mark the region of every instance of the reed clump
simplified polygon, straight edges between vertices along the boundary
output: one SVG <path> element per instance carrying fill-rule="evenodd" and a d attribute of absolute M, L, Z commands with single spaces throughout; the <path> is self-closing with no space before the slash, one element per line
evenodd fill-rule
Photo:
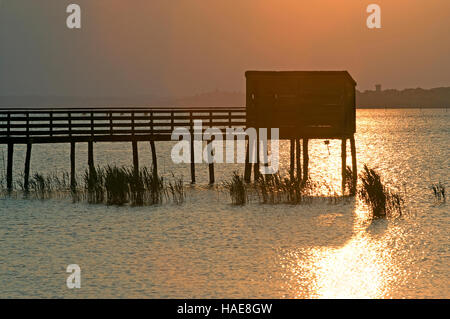
<path fill-rule="evenodd" d="M 105 196 L 105 189 L 104 185 L 105 181 L 105 170 L 100 167 L 95 168 L 91 168 L 86 170 L 84 175 L 85 189 L 86 190 L 88 203 L 93 204 L 98 204 L 103 203 Z"/>
<path fill-rule="evenodd" d="M 355 196 L 357 191 L 356 189 L 357 185 L 355 185 L 355 183 L 353 179 L 353 171 L 351 167 L 347 165 L 345 173 L 346 182 L 345 184 L 346 190 L 348 190 L 351 196 Z"/>
<path fill-rule="evenodd" d="M 231 181 L 225 181 L 224 186 L 229 192 L 232 202 L 233 205 L 241 205 L 239 206 L 245 205 L 248 201 L 248 197 L 247 186 L 244 180 L 244 177 L 240 175 L 237 171 L 234 171 L 233 174 Z"/>
<path fill-rule="evenodd" d="M 402 213 L 404 201 L 401 195 L 384 185 L 384 184 L 379 173 L 365 165 L 363 171 L 360 175 L 361 187 L 358 192 L 360 198 L 369 208 L 373 218 L 385 218 L 389 217 L 402 216 Z"/>
<path fill-rule="evenodd" d="M 446 190 L 445 185 L 440 182 L 431 185 L 430 188 L 433 192 L 435 199 L 437 202 L 441 202 L 445 203 L 446 201 Z"/>
<path fill-rule="evenodd" d="M 180 178 L 175 177 L 173 173 L 172 174 L 172 179 L 173 180 L 169 181 L 168 188 L 168 192 L 171 196 L 174 203 L 178 205 L 180 205 L 185 202 L 186 195 L 184 189 L 184 183 L 182 177 Z"/>
<path fill-rule="evenodd" d="M 151 173 L 145 166 L 141 172 L 141 178 L 143 182 L 144 188 L 144 201 L 150 205 L 155 205 L 163 203 L 163 199 L 165 192 L 165 188 L 164 179 L 155 172 L 152 169 Z M 183 190 L 184 192 L 184 187 Z"/>
<path fill-rule="evenodd" d="M 104 184 L 97 187 L 104 188 L 106 195 L 106 201 L 107 205 L 115 205 L 120 206 L 128 203 L 129 192 L 129 188 L 128 184 L 129 182 L 127 169 L 117 167 L 107 166 L 104 171 L 105 173 Z"/>
<path fill-rule="evenodd" d="M 139 171 L 126 167 L 107 166 L 105 169 L 101 170 L 102 177 L 94 180 L 99 183 L 93 186 L 88 185 L 86 188 L 88 192 L 93 190 L 94 194 L 88 195 L 88 199 L 97 198 L 97 193 L 106 193 L 106 205 L 114 205 L 121 206 L 127 204 L 134 206 L 141 206 L 161 204 L 165 196 L 170 192 L 175 203 L 180 204 L 184 202 L 185 195 L 184 190 L 184 184 L 182 180 L 174 178 L 174 182 L 170 181 L 168 186 L 165 185 L 164 179 L 148 169 L 144 168 Z M 98 197 L 99 203 L 103 203 L 105 199 Z M 85 183 L 89 183 L 89 179 L 85 179 Z"/>
<path fill-rule="evenodd" d="M 312 203 L 313 198 L 326 198 L 326 196 L 320 196 L 319 193 L 325 189 L 329 189 L 331 195 L 331 188 L 309 180 L 304 182 L 301 178 L 293 177 L 282 177 L 279 173 L 271 175 L 260 175 L 258 179 L 252 184 L 245 183 L 244 178 L 234 171 L 231 180 L 224 183 L 224 187 L 229 193 L 233 205 L 246 205 L 251 199 L 256 197 L 260 204 L 285 204 L 296 205 Z M 336 192 L 334 192 L 335 199 L 331 201 L 336 203 L 340 200 L 341 196 L 337 196 Z M 329 195 L 330 199 L 333 196 Z"/>

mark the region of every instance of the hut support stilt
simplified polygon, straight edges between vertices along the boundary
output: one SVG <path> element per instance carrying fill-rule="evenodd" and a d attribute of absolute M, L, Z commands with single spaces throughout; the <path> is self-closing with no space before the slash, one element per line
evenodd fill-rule
<path fill-rule="evenodd" d="M 194 134 L 191 134 L 190 149 L 190 154 L 191 158 L 190 161 L 191 179 L 191 184 L 195 184 L 196 183 L 195 168 L 195 154 L 194 149 L 195 151 L 194 142 Z"/>
<path fill-rule="evenodd" d="M 207 146 L 208 150 L 208 153 L 210 157 L 209 170 L 209 184 L 212 185 L 215 183 L 214 167 L 213 156 L 213 143 L 214 139 L 211 139 Z"/>
<path fill-rule="evenodd" d="M 301 148 L 300 139 L 296 139 L 296 166 L 297 170 L 296 171 L 297 175 L 297 179 L 300 180 L 302 177 L 302 173 L 301 156 Z"/>
<path fill-rule="evenodd" d="M 291 139 L 290 142 L 290 177 L 292 181 L 294 179 L 295 169 L 295 145 L 296 141 L 295 139 Z"/>
<path fill-rule="evenodd" d="M 250 142 L 247 138 L 246 152 L 245 167 L 244 176 L 244 180 L 246 183 L 250 183 L 251 181 L 251 175 L 252 165 L 250 162 Z"/>
<path fill-rule="evenodd" d="M 353 176 L 352 177 L 353 179 L 351 193 L 352 196 L 356 195 L 356 191 L 358 178 L 357 166 L 356 149 L 355 139 L 354 134 L 350 139 L 351 145 L 352 165 L 352 172 Z"/>
<path fill-rule="evenodd" d="M 306 183 L 309 178 L 309 151 L 308 149 L 309 139 L 304 138 L 303 141 L 303 183 Z"/>
<path fill-rule="evenodd" d="M 341 157 L 342 181 L 342 193 L 343 197 L 345 195 L 346 185 L 346 167 L 347 147 L 347 139 L 345 138 L 342 139 L 341 150 Z"/>
<path fill-rule="evenodd" d="M 260 143 L 259 130 L 257 130 L 256 147 L 256 162 L 253 167 L 254 171 L 254 180 L 256 181 L 259 179 L 260 175 Z"/>

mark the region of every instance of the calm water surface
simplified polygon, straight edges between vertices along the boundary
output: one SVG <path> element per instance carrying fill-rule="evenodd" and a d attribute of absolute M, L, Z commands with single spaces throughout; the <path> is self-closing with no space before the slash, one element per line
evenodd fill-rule
<path fill-rule="evenodd" d="M 200 185 L 189 189 L 187 202 L 181 206 L 170 204 L 149 208 L 111 207 L 73 203 L 68 199 L 45 200 L 0 199 L 0 298 L 22 297 L 189 298 L 449 298 L 449 204 L 436 204 L 429 188 L 430 184 L 441 181 L 449 186 L 450 150 L 450 112 L 443 110 L 358 110 L 357 150 L 359 169 L 365 162 L 380 171 L 387 182 L 398 187 L 406 199 L 408 216 L 395 221 L 369 221 L 366 208 L 356 200 L 332 204 L 319 200 L 310 205 L 299 206 L 250 204 L 244 207 L 232 207 L 226 193 L 201 185 L 207 183 L 207 166 L 198 165 L 197 172 Z M 332 141 L 329 148 L 320 140 L 311 143 L 311 175 L 313 180 L 324 181 L 339 191 L 340 183 L 340 142 Z M 47 172 L 69 170 L 69 149 L 67 145 L 34 145 L 32 159 L 32 171 Z M 95 164 L 132 165 L 131 145 L 119 144 L 95 144 Z M 174 166 L 169 157 L 170 143 L 157 143 L 161 173 L 168 174 L 173 171 L 189 180 L 188 166 Z M 76 291 L 66 289 L 67 264 L 79 264 L 82 270 L 82 288 Z M 216 165 L 216 176 L 219 181 L 229 178 L 233 170 L 243 168 L 237 165 Z M 87 145 L 78 145 L 77 150 L 77 168 L 80 173 L 84 170 L 87 157 Z M 24 159 L 24 148 L 18 146 L 15 155 L 15 177 L 19 179 Z M 140 149 L 141 165 L 151 165 L 149 146 L 141 142 Z M 282 143 L 282 171 L 288 167 L 288 144 Z M 6 154 L 5 146 L 0 146 L 0 168 L 3 172 L 2 152 Z"/>

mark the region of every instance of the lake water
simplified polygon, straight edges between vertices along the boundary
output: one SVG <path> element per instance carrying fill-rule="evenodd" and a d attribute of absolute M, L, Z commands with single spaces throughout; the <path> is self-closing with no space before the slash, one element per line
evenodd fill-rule
<path fill-rule="evenodd" d="M 0 200 L 0 298 L 30 297 L 56 298 L 297 298 L 449 298 L 449 204 L 437 204 L 429 186 L 440 181 L 449 186 L 450 150 L 450 112 L 443 110 L 358 110 L 356 143 L 359 169 L 366 163 L 378 170 L 388 183 L 399 188 L 406 200 L 408 215 L 398 220 L 370 222 L 366 208 L 356 199 L 332 204 L 320 200 L 308 205 L 262 205 L 254 202 L 244 207 L 233 207 L 227 194 L 219 189 L 207 187 L 208 171 L 205 165 L 197 165 L 198 186 L 188 187 L 186 203 L 180 206 L 169 204 L 152 207 L 112 207 L 74 203 L 69 199 L 54 199 L 46 201 L 4 198 Z M 340 141 L 331 141 L 329 148 L 321 141 L 312 141 L 310 147 L 310 170 L 313 181 L 325 181 L 339 191 L 340 185 Z M 69 145 L 33 145 L 32 172 L 69 171 Z M 131 144 L 95 144 L 95 163 L 100 164 L 132 165 Z M 167 175 L 172 171 L 188 180 L 190 176 L 188 166 L 175 166 L 170 159 L 170 143 L 157 143 L 160 173 Z M 77 263 L 81 268 L 81 289 L 69 290 L 66 286 L 66 266 Z M 242 165 L 216 165 L 216 178 L 219 183 L 230 177 L 233 170 L 242 169 Z M 77 150 L 77 170 L 81 174 L 87 163 L 87 145 L 78 145 Z M 15 178 L 19 178 L 24 162 L 24 147 L 16 146 L 15 159 Z M 141 166 L 152 164 L 148 142 L 139 145 Z M 282 171 L 288 168 L 288 143 L 281 143 Z M 0 152 L 6 154 L 6 149 L 2 144 Z"/>

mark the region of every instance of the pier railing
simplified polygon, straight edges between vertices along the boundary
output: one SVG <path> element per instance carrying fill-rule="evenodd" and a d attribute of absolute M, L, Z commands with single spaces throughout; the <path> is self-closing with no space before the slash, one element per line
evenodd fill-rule
<path fill-rule="evenodd" d="M 202 120 L 203 128 L 214 127 L 221 128 L 246 127 L 246 109 L 242 107 L 205 107 L 187 108 L 183 107 L 175 108 L 146 108 L 142 108 L 44 108 L 0 109 L 0 144 L 15 143 L 29 143 L 31 139 L 33 143 L 55 143 L 93 141 L 100 141 L 169 140 L 174 129 L 178 127 L 185 127 L 191 130 L 194 125 L 194 120 Z"/>

